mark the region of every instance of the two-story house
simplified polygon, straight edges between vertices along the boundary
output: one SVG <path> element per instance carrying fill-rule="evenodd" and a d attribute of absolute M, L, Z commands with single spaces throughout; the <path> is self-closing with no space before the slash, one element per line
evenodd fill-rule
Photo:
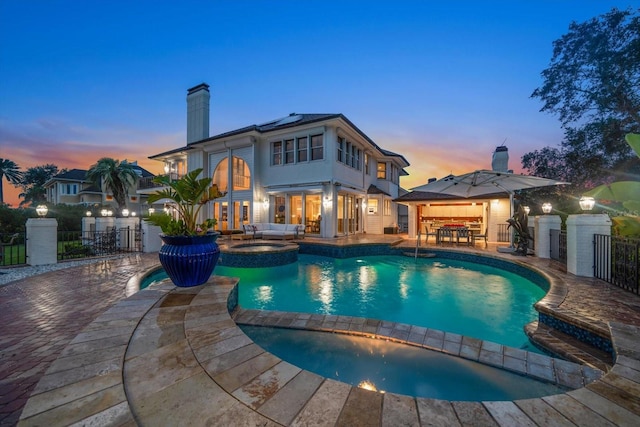
<path fill-rule="evenodd" d="M 72 169 L 58 174 L 47 181 L 44 185 L 46 192 L 46 199 L 48 203 L 57 204 L 63 204 L 102 205 L 112 205 L 116 207 L 115 200 L 111 194 L 93 183 L 86 178 L 87 170 L 81 169 Z M 130 210 L 134 212 L 141 212 L 142 207 L 146 201 L 146 196 L 138 194 L 136 187 L 129 189 L 127 205 Z M 134 162 L 130 162 L 139 178 L 139 181 L 152 179 L 154 175 Z"/>
<path fill-rule="evenodd" d="M 398 220 L 398 209 L 393 200 L 398 196 L 400 175 L 406 175 L 404 168 L 410 165 L 403 156 L 381 148 L 342 114 L 292 114 L 275 120 L 234 130 L 209 137 L 209 86 L 204 83 L 187 90 L 187 146 L 154 155 L 149 158 L 165 162 L 165 172 L 179 174 L 201 167 L 227 195 L 210 204 L 208 213 L 217 219 L 219 229 L 241 229 L 242 225 L 261 222 L 304 224 L 308 233 L 329 237 L 362 233 L 382 234 L 386 228 L 396 228 Z"/>

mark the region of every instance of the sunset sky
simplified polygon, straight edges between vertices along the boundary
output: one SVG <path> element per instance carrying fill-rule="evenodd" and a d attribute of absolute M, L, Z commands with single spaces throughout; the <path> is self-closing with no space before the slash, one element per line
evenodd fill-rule
<path fill-rule="evenodd" d="M 552 42 L 565 34 L 571 21 L 582 22 L 612 9 L 640 8 L 640 0 L 376 1 L 112 1 L 0 0 L 0 157 L 15 161 L 22 169 L 52 163 L 61 168 L 87 169 L 101 157 L 133 160 L 154 173 L 161 173 L 161 164 L 146 157 L 186 144 L 186 89 L 206 81 L 211 87 L 211 135 L 295 113 L 342 113 L 380 146 L 403 155 L 411 164 L 400 184 L 407 189 L 426 183 L 427 179 L 489 167 L 492 151 L 504 142 L 510 150 L 510 167 L 518 171 L 523 153 L 560 143 L 563 135 L 556 117 L 540 112 L 541 103 L 529 96 L 542 82 L 540 74 L 552 57 Z M 4 180 L 5 202 L 18 206 L 18 191 Z"/>

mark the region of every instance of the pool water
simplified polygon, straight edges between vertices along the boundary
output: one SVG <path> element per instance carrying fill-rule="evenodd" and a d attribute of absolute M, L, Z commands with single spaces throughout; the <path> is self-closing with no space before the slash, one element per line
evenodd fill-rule
<path fill-rule="evenodd" d="M 269 352 L 292 364 L 322 376 L 371 390 L 390 392 L 419 397 L 463 401 L 515 400 L 546 396 L 566 392 L 565 388 L 464 359 L 420 348 L 374 339 L 321 332 L 252 326 L 241 326 L 244 332 L 255 342 Z"/>
<path fill-rule="evenodd" d="M 372 256 L 343 259 L 328 258 L 301 254 L 297 263 L 278 267 L 246 269 L 217 266 L 214 274 L 240 277 L 239 304 L 242 308 L 251 309 L 346 315 L 392 321 L 451 332 L 518 348 L 540 352 L 529 341 L 523 329 L 524 325 L 538 318 L 532 305 L 544 296 L 545 291 L 533 282 L 513 273 L 485 265 L 454 260 L 415 258 L 396 256 Z"/>

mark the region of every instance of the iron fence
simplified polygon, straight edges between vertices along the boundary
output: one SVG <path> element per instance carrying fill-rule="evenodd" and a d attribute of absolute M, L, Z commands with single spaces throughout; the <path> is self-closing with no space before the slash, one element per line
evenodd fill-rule
<path fill-rule="evenodd" d="M 3 267 L 17 265 L 22 265 L 26 263 L 25 232 L 19 233 L 0 233 L 0 267 Z"/>
<path fill-rule="evenodd" d="M 99 256 L 112 255 L 129 252 L 142 252 L 142 232 L 139 226 L 116 229 L 112 227 L 105 231 L 63 232 L 58 232 L 58 259 L 63 260 Z"/>
<path fill-rule="evenodd" d="M 565 231 L 550 229 L 550 258 L 560 262 L 567 263 L 567 236 Z"/>
<path fill-rule="evenodd" d="M 595 234 L 593 242 L 594 246 L 594 276 L 605 281 L 636 294 L 640 294 L 640 239 L 633 239 L 620 237 Z"/>

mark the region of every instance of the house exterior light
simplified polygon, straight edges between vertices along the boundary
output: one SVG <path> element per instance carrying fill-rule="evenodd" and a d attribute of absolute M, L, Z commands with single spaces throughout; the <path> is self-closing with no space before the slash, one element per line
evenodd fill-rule
<path fill-rule="evenodd" d="M 544 214 L 549 214 L 552 210 L 552 204 L 547 202 L 542 205 L 542 210 Z"/>
<path fill-rule="evenodd" d="M 122 214 L 124 217 L 128 217 L 130 213 L 130 211 L 126 208 L 122 210 Z"/>
<path fill-rule="evenodd" d="M 523 208 L 526 214 L 529 215 L 530 211 L 530 207 L 528 206 L 524 206 Z"/>
<path fill-rule="evenodd" d="M 148 210 L 149 215 L 153 215 L 155 212 L 155 208 L 151 207 Z"/>
<path fill-rule="evenodd" d="M 595 204 L 595 200 L 593 197 L 587 196 L 582 196 L 579 201 L 580 208 L 584 211 L 591 211 L 593 208 Z"/>
<path fill-rule="evenodd" d="M 108 216 L 108 212 L 107 209 L 102 209 L 100 213 L 102 214 L 100 215 L 104 217 Z"/>
<path fill-rule="evenodd" d="M 48 211 L 48 207 L 45 205 L 39 205 L 36 207 L 36 211 L 39 217 L 44 217 L 47 215 Z"/>

